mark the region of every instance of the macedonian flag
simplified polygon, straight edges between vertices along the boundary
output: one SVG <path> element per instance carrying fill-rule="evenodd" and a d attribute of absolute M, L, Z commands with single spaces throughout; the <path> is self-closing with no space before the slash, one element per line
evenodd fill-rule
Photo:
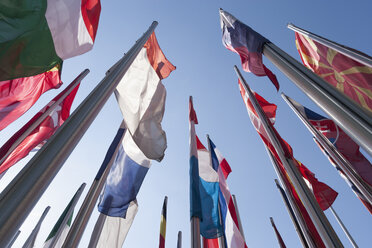
<path fill-rule="evenodd" d="M 304 65 L 321 77 L 327 82 L 336 88 L 368 112 L 372 113 L 372 68 L 364 65 L 332 49 L 296 32 L 295 34 L 296 38 L 296 45 Z"/>

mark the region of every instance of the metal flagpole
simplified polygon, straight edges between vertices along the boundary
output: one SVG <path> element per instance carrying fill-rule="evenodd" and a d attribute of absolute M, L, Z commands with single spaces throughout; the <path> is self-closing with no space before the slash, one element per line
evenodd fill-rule
<path fill-rule="evenodd" d="M 177 246 L 177 248 L 182 248 L 182 233 L 180 230 L 178 233 Z"/>
<path fill-rule="evenodd" d="M 233 193 L 232 198 L 233 202 L 237 216 L 238 224 L 239 226 L 239 230 L 245 242 L 245 237 L 242 225 L 239 211 L 237 201 L 235 196 Z"/>
<path fill-rule="evenodd" d="M 219 248 L 225 248 L 226 241 L 225 240 L 225 233 L 223 229 L 223 236 L 222 234 L 219 238 L 218 236 L 218 242 Z M 207 133 L 206 138 L 207 136 L 208 145 L 208 149 L 210 157 L 210 165 L 213 169 L 212 159 L 212 155 L 211 150 L 212 149 L 209 136 Z M 217 208 L 218 207 L 219 222 L 222 224 L 222 218 L 220 206 L 219 201 L 218 202 Z"/>
<path fill-rule="evenodd" d="M 50 209 L 50 206 L 47 206 L 41 216 L 35 227 L 32 231 L 31 233 L 22 247 L 23 248 L 33 248 L 35 243 L 36 237 L 40 229 L 41 225 L 43 221 Z"/>
<path fill-rule="evenodd" d="M 86 69 L 80 73 L 66 88 L 66 90 L 69 86 L 69 89 L 56 101 L 38 118 L 25 130 L 22 134 L 12 145 L 7 152 L 0 160 L 0 165 L 5 161 L 8 156 L 12 153 L 25 138 L 27 138 L 30 133 L 48 116 L 71 92 L 85 77 L 90 71 Z"/>
<path fill-rule="evenodd" d="M 124 136 L 123 132 L 118 132 L 113 142 L 110 146 L 109 150 L 112 149 L 116 146 L 115 150 L 111 157 L 109 161 L 107 161 L 108 158 L 106 156 L 90 188 L 78 212 L 66 238 L 62 247 L 67 247 L 65 248 L 74 247 L 78 247 L 79 243 L 84 232 L 87 224 L 92 213 L 98 198 L 106 181 L 108 175 L 112 165 L 115 160 L 117 154 L 121 143 Z M 120 128 L 125 128 L 124 121 L 120 124 Z M 121 139 L 117 140 L 118 136 Z"/>
<path fill-rule="evenodd" d="M 296 231 L 304 248 L 308 248 L 309 246 L 304 235 L 304 232 L 300 229 L 302 228 L 299 223 L 298 219 L 296 218 L 295 211 L 293 210 L 295 209 L 298 216 L 298 210 L 297 205 L 296 207 L 293 202 L 292 205 L 294 205 L 294 208 L 292 210 L 291 204 L 288 197 L 287 198 L 286 194 L 283 189 L 280 185 L 277 179 L 275 179 L 275 182 L 278 189 L 284 202 L 291 219 L 294 225 Z M 302 217 L 300 215 L 299 217 L 300 221 L 303 221 Z M 290 200 L 293 201 L 293 199 Z"/>
<path fill-rule="evenodd" d="M 290 29 L 301 34 L 310 38 L 322 44 L 323 45 L 328 47 L 339 52 L 344 55 L 358 62 L 367 66 L 372 67 L 372 58 L 369 56 L 358 51 L 342 45 L 338 44 L 337 43 L 310 32 L 306 30 L 300 28 L 296 26 L 291 23 L 290 23 L 286 26 Z"/>
<path fill-rule="evenodd" d="M 73 213 L 75 205 L 76 205 L 86 185 L 86 183 L 83 183 L 79 188 L 75 194 L 72 201 L 69 205 L 69 208 L 64 218 L 60 224 L 60 228 L 59 228 L 54 236 L 52 241 L 48 248 L 54 248 L 56 245 L 63 231 L 65 226 Z"/>
<path fill-rule="evenodd" d="M 331 205 L 329 208 L 339 224 L 346 235 L 353 246 L 353 247 L 358 248 L 358 246 L 347 229 L 345 225 L 344 225 L 342 221 L 339 217 L 337 213 L 335 211 Z"/>
<path fill-rule="evenodd" d="M 21 232 L 22 231 L 18 230 L 11 241 L 6 247 L 7 248 L 11 248 Z"/>
<path fill-rule="evenodd" d="M 366 198 L 371 205 L 372 203 L 372 188 L 363 180 L 350 163 L 338 150 L 320 131 L 316 129 L 302 113 L 298 110 L 289 97 L 282 93 L 282 97 L 303 123 L 316 139 L 326 151 L 329 155 L 344 172 L 348 178 Z"/>
<path fill-rule="evenodd" d="M 123 57 L 120 61 L 103 79 L 48 141 L 4 190 L 0 195 L 0 247 L 5 247 L 15 234 L 23 222 L 62 166 L 104 105 L 148 39 L 157 25 L 156 20 L 136 43 Z"/>
<path fill-rule="evenodd" d="M 372 115 L 367 113 L 331 85 L 326 82 L 321 78 L 272 43 L 268 43 L 264 45 L 263 54 L 287 76 L 298 87 L 315 103 L 328 115 L 357 143 L 367 152 L 372 156 Z"/>
<path fill-rule="evenodd" d="M 343 246 L 337 235 L 323 212 L 319 206 L 314 196 L 304 181 L 293 160 L 293 158 L 287 158 L 284 153 L 283 149 L 268 120 L 267 117 L 260 106 L 245 80 L 242 76 L 238 68 L 235 65 L 234 68 L 247 93 L 252 104 L 261 121 L 264 128 L 269 137 L 271 143 L 275 149 L 295 188 L 310 216 L 318 230 L 321 237 L 326 246 L 331 247 L 343 247 Z"/>

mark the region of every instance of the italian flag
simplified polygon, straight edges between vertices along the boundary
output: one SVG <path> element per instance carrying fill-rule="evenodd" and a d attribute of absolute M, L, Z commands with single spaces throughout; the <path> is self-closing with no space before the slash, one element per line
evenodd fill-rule
<path fill-rule="evenodd" d="M 63 60 L 82 54 L 92 49 L 97 30 L 101 8 L 99 0 L 37 0 L 31 1 L 25 0 L 17 1 L 1 1 L 0 6 L 2 17 L 0 21 L 0 131 L 28 110 L 42 94 L 50 89 L 57 88 L 61 85 L 60 75 Z"/>

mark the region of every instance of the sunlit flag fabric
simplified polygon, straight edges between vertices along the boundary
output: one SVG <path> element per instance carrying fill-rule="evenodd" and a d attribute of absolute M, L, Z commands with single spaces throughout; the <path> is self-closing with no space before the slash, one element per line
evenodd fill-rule
<path fill-rule="evenodd" d="M 165 248 L 165 243 L 166 231 L 166 227 L 167 209 L 167 197 L 166 195 L 163 204 L 162 212 L 161 217 L 160 231 L 159 244 L 159 248 Z"/>
<path fill-rule="evenodd" d="M 161 126 L 161 122 L 163 117 L 165 108 L 166 90 L 161 80 L 167 77 L 175 68 L 166 58 L 159 46 L 154 32 L 152 33 L 148 40 L 133 62 L 128 70 L 119 83 L 115 91 L 115 95 L 123 115 L 127 127 L 137 145 L 148 158 L 161 161 L 164 156 L 164 153 L 167 146 L 166 136 Z"/>
<path fill-rule="evenodd" d="M 200 232 L 203 237 L 212 239 L 219 237 L 223 234 L 223 229 L 222 224 L 219 218 L 218 206 L 219 194 L 218 174 L 213 168 L 211 164 L 209 152 L 200 141 L 195 132 L 195 126 L 198 122 L 191 98 L 189 104 L 190 144 L 190 217 L 197 217 L 200 221 Z"/>
<path fill-rule="evenodd" d="M 122 247 L 127 234 L 137 212 L 138 205 L 136 199 L 138 192 L 147 173 L 151 163 L 136 145 L 133 140 L 129 132 L 126 131 L 122 142 L 118 144 L 119 148 L 117 155 L 108 175 L 104 189 L 100 197 L 98 208 L 100 214 L 100 218 L 95 227 L 101 230 L 96 234 L 92 235 L 91 242 L 96 243 L 96 247 Z M 105 157 L 112 157 L 115 153 L 110 149 Z"/>
<path fill-rule="evenodd" d="M 301 201 L 290 180 L 278 155 L 269 140 L 268 135 L 264 129 L 262 125 L 263 125 L 261 120 L 255 111 L 247 93 L 239 81 L 239 85 L 241 94 L 244 102 L 247 108 L 248 113 L 252 123 L 256 129 L 261 138 L 278 163 L 282 174 L 284 175 L 283 178 L 285 186 L 291 191 L 292 195 L 295 200 L 297 205 L 306 224 L 311 236 L 317 247 L 325 247 L 325 246 L 318 232 L 307 211 Z M 273 124 L 275 120 L 276 110 L 276 105 L 268 102 L 262 97 L 255 93 L 255 96 L 270 122 Z M 285 156 L 295 161 L 293 157 L 293 153 L 291 148 L 280 136 L 272 125 L 273 130 L 280 141 L 282 147 L 285 152 Z"/>
<path fill-rule="evenodd" d="M 31 5 L 28 0 L 15 1 L 3 1 L 0 5 L 3 17 L 0 21 L 0 131 L 15 120 L 30 108 L 44 92 L 60 86 L 61 82 L 60 78 L 62 61 L 68 58 L 85 53 L 91 49 L 96 35 L 101 8 L 99 0 L 68 0 L 64 1 L 52 0 L 41 0 L 33 1 Z"/>
<path fill-rule="evenodd" d="M 306 66 L 321 77 L 327 82 L 336 88 L 346 96 L 351 99 L 362 108 L 371 113 L 372 113 L 372 68 L 364 65 L 326 46 L 319 43 L 304 35 L 295 32 L 296 41 L 296 45 L 304 65 Z"/>
<path fill-rule="evenodd" d="M 211 155 L 213 168 L 218 172 L 220 193 L 219 202 L 224 230 L 224 234 L 226 247 L 233 248 L 240 248 L 247 247 L 241 232 L 239 229 L 239 225 L 235 206 L 232 199 L 229 188 L 226 181 L 228 174 L 231 172 L 231 169 L 225 158 L 222 155 L 216 147 L 214 143 L 209 139 L 210 144 L 211 148 Z M 204 239 L 203 242 L 205 248 L 218 248 L 219 239 Z M 226 173 L 227 170 L 229 173 Z"/>
<path fill-rule="evenodd" d="M 4 173 L 8 169 L 20 160 L 28 155 L 30 151 L 36 147 L 41 147 L 56 131 L 67 119 L 69 117 L 70 113 L 71 106 L 78 90 L 80 84 L 78 84 L 54 110 L 19 144 L 0 166 L 0 174 Z M 0 157 L 6 156 L 6 154 L 12 146 L 23 133 L 55 102 L 62 97 L 65 92 L 72 88 L 73 84 L 72 83 L 60 93 L 51 101 L 17 132 L 0 148 Z"/>
<path fill-rule="evenodd" d="M 311 124 L 323 134 L 342 154 L 351 164 L 355 170 L 362 178 L 367 183 L 372 186 L 372 165 L 360 151 L 358 145 L 340 128 L 330 119 L 324 117 L 305 107 L 291 99 L 291 101 L 295 106 Z"/>
<path fill-rule="evenodd" d="M 220 9 L 220 18 L 222 33 L 222 41 L 225 47 L 230 50 L 240 55 L 243 71 L 251 72 L 257 76 L 268 76 L 276 88 L 279 91 L 279 84 L 275 75 L 263 64 L 262 57 L 263 48 L 264 44 L 270 42 L 270 41 L 256 32 L 248 26 L 241 22 L 236 18 L 228 12 Z"/>

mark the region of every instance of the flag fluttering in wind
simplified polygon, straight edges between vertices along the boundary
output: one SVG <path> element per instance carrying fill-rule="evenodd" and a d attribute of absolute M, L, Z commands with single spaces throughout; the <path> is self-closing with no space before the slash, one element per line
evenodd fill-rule
<path fill-rule="evenodd" d="M 305 66 L 306 66 L 346 96 L 351 99 L 362 108 L 372 113 L 372 68 L 362 64 L 306 36 L 296 32 L 295 34 L 296 40 L 296 44 L 298 51 Z"/>
<path fill-rule="evenodd" d="M 272 217 L 270 217 L 270 219 L 272 226 L 274 230 L 279 243 L 280 248 L 286 248 L 286 246 L 278 230 L 277 229 Z"/>
<path fill-rule="evenodd" d="M 210 145 L 210 150 L 213 168 L 217 171 L 219 178 L 219 186 L 220 190 L 219 201 L 220 211 L 224 229 L 224 235 L 225 243 L 227 247 L 236 248 L 240 248 L 247 247 L 244 240 L 241 230 L 239 230 L 239 224 L 238 220 L 235 206 L 228 186 L 226 180 L 228 176 L 231 171 L 231 167 L 229 165 L 226 160 L 216 147 L 210 138 L 207 139 Z M 217 239 L 204 239 L 203 241 L 204 247 L 208 248 L 219 247 L 217 243 L 221 241 Z"/>
<path fill-rule="evenodd" d="M 257 76 L 268 76 L 278 91 L 279 89 L 279 84 L 275 75 L 264 65 L 262 60 L 263 46 L 266 43 L 270 42 L 270 41 L 240 21 L 228 12 L 220 9 L 220 18 L 222 33 L 222 41 L 225 47 L 230 50 L 240 55 L 243 71 L 251 72 Z"/>
<path fill-rule="evenodd" d="M 71 106 L 78 90 L 80 83 L 73 88 L 73 89 L 57 107 L 50 113 L 48 117 L 43 120 L 10 154 L 2 164 L 0 164 L 0 174 L 4 173 L 8 169 L 20 160 L 28 155 L 30 151 L 37 147 L 41 147 L 56 131 L 67 119 L 69 117 Z M 17 140 L 50 106 L 64 95 L 64 94 L 73 87 L 73 82 L 61 92 L 41 110 L 6 142 L 0 149 L 0 157 L 5 156 L 8 151 Z"/>
<path fill-rule="evenodd" d="M 42 94 L 50 89 L 57 88 L 61 85 L 60 75 L 63 60 L 85 53 L 92 48 L 97 31 L 101 7 L 100 0 L 73 0 L 59 1 L 55 0 L 47 1 L 34 1 L 32 5 L 26 0 L 14 2 L 0 3 L 0 7 L 5 18 L 0 19 L 0 45 L 1 49 L 0 54 L 0 131 L 23 114 L 33 105 Z"/>
<path fill-rule="evenodd" d="M 167 77 L 176 68 L 166 58 L 159 46 L 154 32 L 152 33 L 148 40 L 118 85 L 115 91 L 115 95 L 123 115 L 127 128 L 136 144 L 143 152 L 147 158 L 161 161 L 164 156 L 164 152 L 167 146 L 166 136 L 161 126 L 161 122 L 164 114 L 165 106 L 166 90 L 161 80 Z"/>
<path fill-rule="evenodd" d="M 195 132 L 195 124 L 198 123 L 195 111 L 190 97 L 189 107 L 190 135 L 190 212 L 191 218 L 196 217 L 200 219 L 200 232 L 203 237 L 213 239 L 219 237 L 223 234 L 223 228 L 219 216 L 218 208 L 219 192 L 218 173 L 212 168 L 209 152 L 200 141 Z"/>
<path fill-rule="evenodd" d="M 168 198 L 169 197 L 165 196 L 163 204 L 162 212 L 161 216 L 160 231 L 159 244 L 159 248 L 165 248 L 165 244 L 166 230 L 167 206 L 167 202 Z"/>

